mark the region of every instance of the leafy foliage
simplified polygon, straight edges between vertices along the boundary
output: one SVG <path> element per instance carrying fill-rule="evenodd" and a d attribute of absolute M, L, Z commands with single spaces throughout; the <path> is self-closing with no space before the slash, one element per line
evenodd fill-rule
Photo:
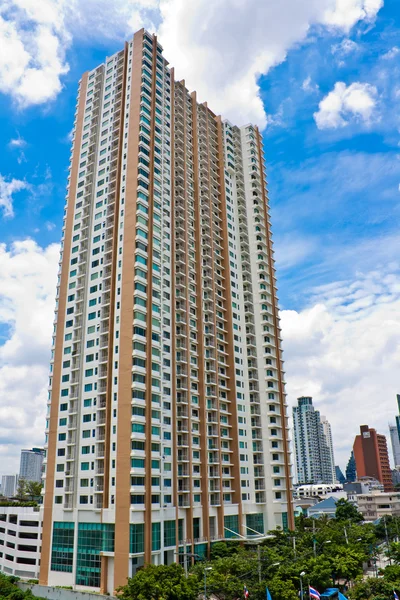
<path fill-rule="evenodd" d="M 347 501 L 339 503 L 336 519 L 323 518 L 315 520 L 304 517 L 297 518 L 295 531 L 272 530 L 259 547 L 249 542 L 245 543 L 235 540 L 217 542 L 211 546 L 210 562 L 200 561 L 192 566 L 187 579 L 180 565 L 162 566 L 150 566 L 140 570 L 119 592 L 121 600 L 196 600 L 203 594 L 204 574 L 207 567 L 207 596 L 222 600 L 242 600 L 244 585 L 249 591 L 251 600 L 265 600 L 267 586 L 273 600 L 299 600 L 300 573 L 305 573 L 302 577 L 304 588 L 311 584 L 321 591 L 333 585 L 342 589 L 351 588 L 345 595 L 351 600 L 393 600 L 393 589 L 400 591 L 400 543 L 396 541 L 400 527 L 400 519 L 394 518 L 376 525 L 360 522 L 358 512 Z M 390 542 L 389 555 L 393 564 L 380 571 L 380 578 L 370 577 L 375 558 L 381 561 L 385 558 L 386 547 L 386 533 Z M 362 571 L 369 562 L 370 573 Z"/>
<path fill-rule="evenodd" d="M 0 600 L 35 600 L 35 598 L 30 590 L 24 592 L 17 587 L 16 582 L 19 578 L 12 576 L 7 576 L 1 573 L 0 574 Z"/>
<path fill-rule="evenodd" d="M 197 577 L 193 575 L 186 577 L 183 568 L 179 565 L 174 563 L 168 566 L 162 565 L 158 566 L 150 565 L 138 571 L 134 577 L 128 580 L 127 585 L 118 589 L 118 597 L 122 600 L 197 600 L 199 589 L 199 581 Z"/>
<path fill-rule="evenodd" d="M 345 499 L 342 498 L 337 501 L 336 506 L 336 513 L 335 515 L 337 520 L 343 520 L 352 521 L 356 523 L 363 521 L 363 516 L 352 503 Z"/>

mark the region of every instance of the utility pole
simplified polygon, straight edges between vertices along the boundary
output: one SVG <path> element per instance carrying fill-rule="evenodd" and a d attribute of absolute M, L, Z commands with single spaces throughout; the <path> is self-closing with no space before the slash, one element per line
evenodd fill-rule
<path fill-rule="evenodd" d="M 317 552 L 317 544 L 315 536 L 315 521 L 313 518 L 313 550 L 314 558 L 316 558 Z"/>
<path fill-rule="evenodd" d="M 389 565 L 392 565 L 391 560 L 389 546 L 389 540 L 387 526 L 386 520 L 386 516 L 384 516 L 384 523 L 386 542 L 388 555 L 389 561 Z"/>
<path fill-rule="evenodd" d="M 297 556 L 296 549 L 296 540 L 295 536 L 292 537 L 293 547 L 294 558 L 296 561 Z"/>
<path fill-rule="evenodd" d="M 349 543 L 348 536 L 346 526 L 344 526 L 344 532 L 347 546 Z"/>
<path fill-rule="evenodd" d="M 304 570 L 303 572 L 300 573 L 300 599 L 303 600 L 304 600 L 303 584 L 302 579 L 302 578 L 305 574 Z"/>

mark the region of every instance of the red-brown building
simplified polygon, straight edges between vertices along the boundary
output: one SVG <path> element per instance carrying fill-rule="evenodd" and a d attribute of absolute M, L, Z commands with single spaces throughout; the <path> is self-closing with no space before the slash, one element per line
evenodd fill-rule
<path fill-rule="evenodd" d="M 384 491 L 388 492 L 393 490 L 392 478 L 387 447 L 386 437 L 382 434 L 378 434 L 375 429 L 370 428 L 365 424 L 360 427 L 360 434 L 355 437 L 353 448 L 356 464 L 357 474 L 358 478 L 366 476 L 372 477 L 381 482 L 384 486 Z"/>

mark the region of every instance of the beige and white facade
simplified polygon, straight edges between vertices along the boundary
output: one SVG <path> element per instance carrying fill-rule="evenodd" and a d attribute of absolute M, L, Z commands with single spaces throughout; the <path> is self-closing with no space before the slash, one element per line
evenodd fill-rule
<path fill-rule="evenodd" d="M 385 516 L 400 516 L 400 494 L 394 492 L 372 491 L 367 494 L 358 494 L 356 498 L 359 512 L 363 515 L 365 521 L 374 521 Z"/>
<path fill-rule="evenodd" d="M 172 563 L 182 553 L 206 554 L 213 540 L 293 526 L 288 428 L 273 252 L 262 139 L 256 126 L 236 127 L 218 117 L 187 90 L 183 81 L 177 83 L 156 39 L 141 29 L 123 50 L 83 77 L 79 89 L 64 222 L 49 389 L 41 582 L 113 591 L 143 563 Z"/>

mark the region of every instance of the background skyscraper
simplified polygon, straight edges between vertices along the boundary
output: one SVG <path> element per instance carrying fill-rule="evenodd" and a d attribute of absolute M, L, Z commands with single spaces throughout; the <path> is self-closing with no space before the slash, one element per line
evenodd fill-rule
<path fill-rule="evenodd" d="M 335 468 L 335 473 L 336 481 L 341 484 L 345 483 L 346 481 L 346 479 L 340 467 L 341 466 L 336 465 Z"/>
<path fill-rule="evenodd" d="M 180 551 L 206 554 L 211 540 L 293 525 L 287 414 L 283 375 L 275 276 L 262 139 L 256 126 L 237 127 L 223 121 L 185 89 L 184 82 L 176 82 L 157 40 L 142 30 L 119 52 L 81 79 L 78 97 L 57 294 L 57 309 L 51 372 L 41 568 L 41 582 L 85 586 L 111 592 L 144 563 L 173 563 Z"/>
<path fill-rule="evenodd" d="M 356 466 L 356 464 L 353 450 L 352 449 L 346 468 L 346 481 L 350 483 L 355 481 L 357 477 Z"/>
<path fill-rule="evenodd" d="M 24 479 L 28 481 L 32 481 L 39 482 L 42 480 L 42 467 L 44 455 L 44 450 L 39 448 L 32 448 L 31 450 L 25 449 L 21 450 L 20 468 L 19 477 Z"/>
<path fill-rule="evenodd" d="M 333 448 L 330 447 L 332 440 L 329 424 L 325 418 L 325 428 L 322 422 L 319 411 L 314 409 L 311 397 L 300 397 L 298 400 L 298 405 L 293 407 L 294 440 L 297 478 L 297 482 L 301 484 L 326 483 L 334 483 L 336 479 L 333 458 Z M 330 435 L 330 441 L 327 440 L 324 430 Z"/>
<path fill-rule="evenodd" d="M 392 450 L 393 454 L 394 466 L 400 466 L 400 441 L 399 436 L 398 429 L 397 425 L 389 425 L 389 427 L 391 442 Z"/>
<path fill-rule="evenodd" d="M 377 433 L 375 429 L 369 427 L 363 424 L 360 428 L 360 434 L 356 436 L 353 447 L 355 461 L 357 473 L 358 478 L 366 476 L 373 477 L 383 484 L 385 491 L 392 491 L 393 488 L 392 477 L 389 461 L 386 438 L 384 435 Z"/>
<path fill-rule="evenodd" d="M 11 498 L 15 496 L 17 490 L 18 480 L 18 475 L 3 475 L 1 483 L 1 491 L 2 495 L 6 498 Z"/>
<path fill-rule="evenodd" d="M 334 455 L 333 444 L 332 431 L 331 426 L 329 422 L 325 416 L 321 416 L 321 422 L 323 429 L 330 456 L 330 462 L 332 469 L 332 482 L 336 482 L 336 473 Z"/>

